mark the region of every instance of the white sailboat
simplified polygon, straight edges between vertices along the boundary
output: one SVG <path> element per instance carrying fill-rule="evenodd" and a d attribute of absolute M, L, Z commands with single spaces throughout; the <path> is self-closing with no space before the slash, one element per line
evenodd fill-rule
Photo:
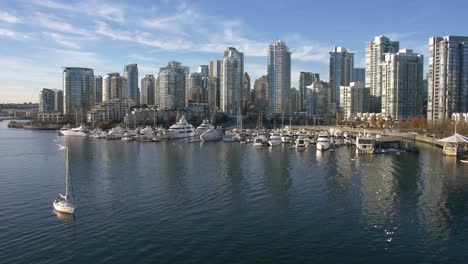
<path fill-rule="evenodd" d="M 65 177 L 65 195 L 59 194 L 59 197 L 55 200 L 53 202 L 53 208 L 57 211 L 62 213 L 73 214 L 75 209 L 73 205 L 68 199 L 68 195 L 69 167 L 69 152 L 68 147 L 63 147 L 64 150 L 65 148 L 66 154 Z"/>

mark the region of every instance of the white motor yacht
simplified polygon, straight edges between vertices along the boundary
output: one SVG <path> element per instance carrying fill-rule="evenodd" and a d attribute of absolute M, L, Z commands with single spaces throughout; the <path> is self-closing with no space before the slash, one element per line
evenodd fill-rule
<path fill-rule="evenodd" d="M 208 120 L 203 120 L 202 124 L 195 129 L 195 136 L 198 136 L 202 134 L 212 128 L 214 128 L 209 122 Z"/>
<path fill-rule="evenodd" d="M 270 136 L 268 143 L 271 146 L 276 146 L 282 144 L 282 141 L 280 136 L 276 134 L 274 134 Z"/>
<path fill-rule="evenodd" d="M 200 140 L 201 140 L 205 142 L 210 141 L 217 141 L 222 139 L 222 132 L 215 128 L 211 128 L 209 129 L 200 135 Z"/>
<path fill-rule="evenodd" d="M 137 141 L 142 141 L 147 142 L 152 141 L 152 140 L 154 136 L 154 132 L 151 126 L 146 126 L 146 127 L 142 129 L 136 137 L 135 137 Z"/>
<path fill-rule="evenodd" d="M 359 134 L 356 138 L 356 154 L 373 154 L 375 151 L 375 146 L 374 148 L 375 142 L 375 138 L 373 137 L 369 134 Z"/>
<path fill-rule="evenodd" d="M 125 132 L 125 131 L 122 127 L 118 126 L 111 129 L 106 136 L 107 141 L 108 140 L 121 139 L 123 136 Z"/>
<path fill-rule="evenodd" d="M 266 145 L 267 143 L 266 137 L 263 135 L 258 135 L 254 138 L 253 142 L 253 146 L 256 147 L 262 147 Z"/>
<path fill-rule="evenodd" d="M 295 142 L 295 145 L 296 149 L 305 149 L 307 148 L 309 143 L 309 139 L 305 137 L 298 137 Z"/>
<path fill-rule="evenodd" d="M 195 135 L 194 130 L 195 130 L 193 126 L 187 122 L 185 116 L 182 116 L 178 122 L 171 126 L 170 127 L 167 133 L 168 138 L 170 139 L 174 139 L 191 137 Z"/>
<path fill-rule="evenodd" d="M 88 129 L 85 127 L 81 125 L 79 127 L 75 128 L 73 128 L 65 127 L 60 130 L 60 134 L 64 136 L 71 136 L 86 137 L 88 134 Z"/>
<path fill-rule="evenodd" d="M 121 139 L 121 140 L 126 141 L 131 141 L 135 139 L 135 137 L 138 133 L 138 129 L 134 129 L 136 130 L 127 130 L 123 135 Z"/>
<path fill-rule="evenodd" d="M 324 151 L 330 149 L 331 144 L 330 137 L 329 133 L 325 132 L 321 132 L 318 137 L 316 143 L 317 150 Z"/>
<path fill-rule="evenodd" d="M 343 135 L 343 140 L 344 144 L 351 145 L 353 144 L 352 136 L 351 133 L 348 132 L 344 132 Z"/>

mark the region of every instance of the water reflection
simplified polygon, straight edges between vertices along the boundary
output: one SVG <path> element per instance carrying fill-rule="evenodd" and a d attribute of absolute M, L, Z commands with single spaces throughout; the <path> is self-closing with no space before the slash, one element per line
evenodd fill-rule
<path fill-rule="evenodd" d="M 55 215 L 56 215 L 57 219 L 66 224 L 74 224 L 75 222 L 75 216 L 72 214 L 67 214 L 59 212 L 55 210 L 52 210 Z"/>

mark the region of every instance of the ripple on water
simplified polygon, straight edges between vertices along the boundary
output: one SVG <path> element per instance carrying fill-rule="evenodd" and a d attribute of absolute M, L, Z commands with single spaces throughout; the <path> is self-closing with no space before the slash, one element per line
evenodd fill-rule
<path fill-rule="evenodd" d="M 0 130 L 0 199 L 2 206 L 0 213 L 0 259 L 7 263 L 63 263 L 67 262 L 92 263 L 164 262 L 168 263 L 193 262 L 241 263 L 250 262 L 320 262 L 325 263 L 356 262 L 439 262 L 462 263 L 466 257 L 467 212 L 468 168 L 441 157 L 439 149 L 423 148 L 419 155 L 403 154 L 399 157 L 382 155 L 355 157 L 353 147 L 339 147 L 333 152 L 318 152 L 313 148 L 301 152 L 285 147 L 258 149 L 246 144 L 187 144 L 183 140 L 152 144 L 63 139 L 72 149 L 71 171 L 77 207 L 75 219 L 60 218 L 51 211 L 51 202 L 63 188 L 63 154 L 56 150 L 54 133 L 37 133 L 21 130 Z M 17 142 L 25 142 L 20 149 Z"/>

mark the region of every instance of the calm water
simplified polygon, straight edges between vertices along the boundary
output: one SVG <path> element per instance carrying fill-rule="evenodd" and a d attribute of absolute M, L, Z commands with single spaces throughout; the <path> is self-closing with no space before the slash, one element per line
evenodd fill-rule
<path fill-rule="evenodd" d="M 64 156 L 55 143 L 56 132 L 7 129 L 4 121 L 0 126 L 0 263 L 269 263 L 466 263 L 468 254 L 468 165 L 442 156 L 439 149 L 421 145 L 421 154 L 402 154 L 401 158 L 381 155 L 355 158 L 353 148 L 343 147 L 334 152 L 316 153 L 315 149 L 298 152 L 283 146 L 272 149 L 254 149 L 251 145 L 223 143 L 191 144 L 181 141 L 146 143 L 94 140 L 85 138 L 60 139 L 70 148 L 70 166 L 77 209 L 75 219 L 55 215 L 50 203 L 64 187 Z"/>

